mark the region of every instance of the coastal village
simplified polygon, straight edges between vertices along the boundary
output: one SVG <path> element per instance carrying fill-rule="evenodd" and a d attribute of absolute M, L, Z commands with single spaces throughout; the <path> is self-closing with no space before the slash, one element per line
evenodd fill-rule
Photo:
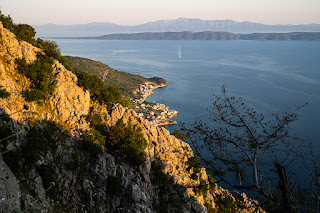
<path fill-rule="evenodd" d="M 146 83 L 139 86 L 141 87 L 137 89 L 137 93 L 140 97 L 134 100 L 133 101 L 133 108 L 137 113 L 139 117 L 142 117 L 150 121 L 153 125 L 158 126 L 171 125 L 176 124 L 178 123 L 171 118 L 175 116 L 176 116 L 178 112 L 179 111 L 173 110 L 169 110 L 169 107 L 159 103 L 153 102 L 148 102 L 144 100 L 150 95 L 153 94 L 153 90 L 160 87 L 165 87 L 166 85 L 165 84 L 159 85 L 154 84 L 156 83 L 150 82 L 146 82 Z"/>

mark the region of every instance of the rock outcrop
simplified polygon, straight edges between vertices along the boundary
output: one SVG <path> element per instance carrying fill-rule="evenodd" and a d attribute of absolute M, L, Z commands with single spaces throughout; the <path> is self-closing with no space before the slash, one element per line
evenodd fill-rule
<path fill-rule="evenodd" d="M 176 138 L 166 129 L 153 126 L 146 120 L 140 117 L 132 110 L 116 104 L 108 111 L 104 105 L 90 99 L 90 93 L 79 87 L 77 77 L 56 60 L 53 65 L 57 86 L 51 98 L 41 103 L 27 103 L 31 108 L 27 111 L 20 111 L 26 103 L 22 93 L 30 87 L 30 81 L 16 71 L 15 60 L 24 57 L 29 63 L 36 60 L 38 54 L 44 54 L 41 50 L 24 41 L 20 41 L 0 23 L 0 85 L 12 95 L 7 98 L 0 98 L 0 110 L 11 115 L 11 121 L 14 131 L 28 129 L 1 149 L 13 149 L 0 157 L 0 211 L 13 211 L 72 212 L 205 212 L 209 209 L 216 209 L 215 199 L 217 195 L 230 196 L 240 202 L 243 207 L 236 210 L 240 212 L 262 212 L 256 201 L 247 198 L 245 194 L 232 194 L 215 185 L 204 192 L 199 192 L 197 188 L 201 183 L 210 184 L 205 168 L 201 168 L 199 179 L 195 180 L 190 177 L 192 169 L 188 171 L 188 159 L 193 156 L 192 150 L 188 144 Z M 90 124 L 85 119 L 89 112 L 93 112 L 99 115 L 108 128 L 122 120 L 125 125 L 130 122 L 134 129 L 141 129 L 148 143 L 146 150 L 147 159 L 142 166 L 132 166 L 124 160 L 102 151 L 95 155 L 90 154 L 81 148 L 81 133 L 90 129 Z M 41 151 L 41 159 L 30 165 L 30 150 L 26 150 L 25 146 L 30 124 L 36 121 L 40 123 L 38 128 L 45 129 L 48 122 L 48 132 L 34 136 L 44 138 L 48 143 Z M 155 166 L 161 164 L 162 171 L 158 171 Z M 57 125 L 52 128 L 52 123 Z M 160 175 L 165 180 L 159 179 Z"/>
<path fill-rule="evenodd" d="M 20 193 L 18 181 L 10 169 L 7 165 L 3 160 L 1 156 L 0 157 L 0 212 L 6 212 L 7 209 L 20 209 Z"/>

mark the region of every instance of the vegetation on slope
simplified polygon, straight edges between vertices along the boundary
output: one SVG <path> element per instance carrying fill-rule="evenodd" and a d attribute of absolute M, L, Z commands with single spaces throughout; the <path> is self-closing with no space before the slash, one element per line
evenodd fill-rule
<path fill-rule="evenodd" d="M 2 89 L 2 87 L 0 84 L 0 98 L 6 98 L 10 97 L 11 94 L 10 93 L 5 90 L 7 89 Z"/>
<path fill-rule="evenodd" d="M 53 73 L 53 59 L 45 55 L 40 57 L 32 63 L 28 64 L 24 58 L 20 59 L 16 61 L 17 65 L 17 69 L 19 73 L 24 75 L 30 80 L 31 84 L 31 88 L 26 94 L 26 101 L 34 101 L 45 100 L 52 95 L 55 89 L 56 85 L 55 76 Z"/>
<path fill-rule="evenodd" d="M 135 97 L 136 93 L 135 92 L 140 86 L 146 82 L 153 82 L 157 84 L 166 84 L 166 81 L 164 79 L 155 77 L 151 78 L 146 78 L 139 75 L 136 75 L 116 70 L 101 62 L 85 58 L 69 56 L 64 56 L 64 58 L 71 62 L 72 66 L 76 68 L 84 71 L 93 75 L 97 75 L 103 80 L 106 85 L 114 86 L 119 88 L 124 96 L 129 97 Z"/>
<path fill-rule="evenodd" d="M 34 37 L 36 33 L 33 27 L 26 24 L 14 24 L 12 18 L 11 19 L 10 15 L 6 16 L 3 14 L 2 13 L 0 9 L 0 20 L 5 28 L 9 29 L 12 33 L 14 33 L 19 40 L 23 40 L 35 45 L 35 41 Z"/>

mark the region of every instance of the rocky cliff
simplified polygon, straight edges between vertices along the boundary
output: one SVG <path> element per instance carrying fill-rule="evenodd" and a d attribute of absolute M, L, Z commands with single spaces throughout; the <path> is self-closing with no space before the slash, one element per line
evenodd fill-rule
<path fill-rule="evenodd" d="M 16 71 L 16 60 L 24 57 L 29 64 L 35 61 L 39 55 L 44 55 L 43 51 L 26 42 L 19 40 L 0 23 L 0 86 L 12 95 L 5 98 L 0 98 L 0 110 L 10 115 L 10 120 L 4 121 L 3 116 L 1 122 L 11 128 L 12 133 L 21 132 L 16 137 L 1 144 L 1 152 L 8 151 L 0 155 L 0 212 L 13 212 L 17 211 L 30 212 L 38 211 L 43 212 L 205 212 L 209 211 L 216 212 L 224 208 L 226 198 L 231 199 L 232 208 L 238 212 L 262 212 L 256 201 L 247 198 L 245 194 L 231 193 L 217 186 L 207 174 L 205 169 L 201 167 L 197 178 L 190 178 L 193 171 L 188 162 L 193 156 L 192 150 L 188 144 L 172 136 L 167 129 L 153 126 L 147 121 L 140 117 L 132 110 L 117 104 L 107 111 L 106 106 L 90 98 L 90 93 L 79 86 L 77 77 L 56 60 L 52 66 L 56 81 L 56 88 L 49 99 L 41 102 L 26 102 L 24 92 L 30 88 L 30 83 L 27 78 Z M 91 153 L 83 147 L 83 132 L 91 130 L 91 124 L 86 118 L 90 113 L 98 115 L 106 129 L 116 124 L 121 120 L 125 126 L 131 125 L 136 130 L 140 129 L 148 143 L 146 150 L 147 158 L 141 166 L 134 166 L 114 153 L 108 153 L 102 149 L 98 152 Z M 27 103 L 29 110 L 21 110 Z"/>

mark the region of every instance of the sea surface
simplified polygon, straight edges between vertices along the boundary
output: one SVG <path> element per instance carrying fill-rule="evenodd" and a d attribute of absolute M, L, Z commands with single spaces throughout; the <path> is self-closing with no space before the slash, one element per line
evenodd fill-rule
<path fill-rule="evenodd" d="M 207 109 L 213 101 L 213 94 L 220 94 L 222 85 L 226 85 L 228 94 L 241 97 L 258 112 L 263 113 L 268 117 L 275 111 L 292 109 L 308 101 L 308 105 L 299 111 L 299 117 L 294 126 L 293 132 L 299 136 L 320 143 L 320 42 L 308 41 L 123 41 L 55 39 L 61 49 L 63 55 L 69 55 L 89 58 L 100 61 L 118 70 L 149 77 L 158 76 L 166 79 L 168 84 L 165 88 L 156 89 L 153 96 L 147 97 L 147 101 L 154 101 L 162 103 L 180 112 L 174 119 L 180 122 L 190 124 L 198 120 L 207 120 L 209 116 Z M 169 126 L 168 129 L 179 128 L 179 126 Z"/>

